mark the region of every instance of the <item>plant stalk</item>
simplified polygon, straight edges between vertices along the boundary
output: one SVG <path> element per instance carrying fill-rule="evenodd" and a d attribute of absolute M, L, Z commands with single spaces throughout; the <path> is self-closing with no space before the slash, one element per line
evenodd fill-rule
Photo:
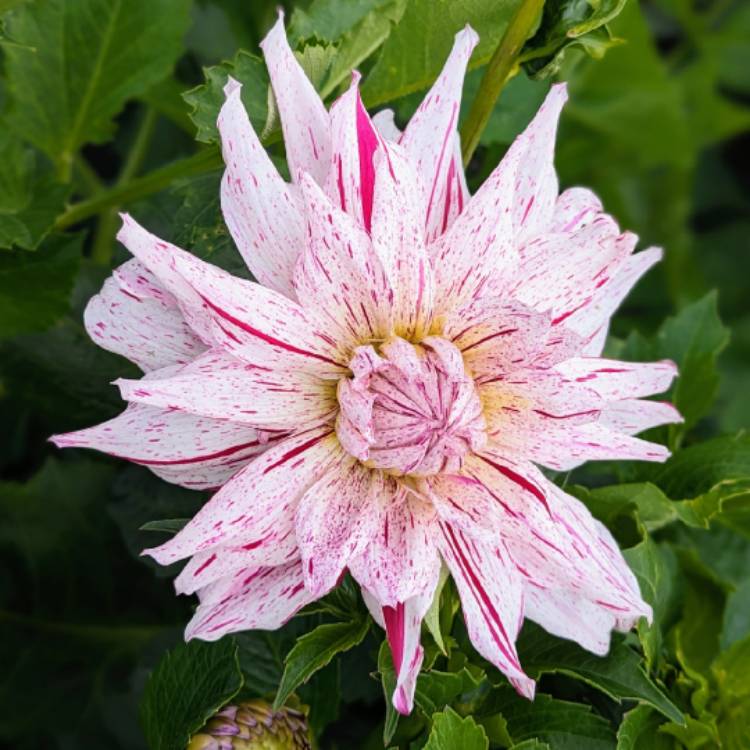
<path fill-rule="evenodd" d="M 516 64 L 519 53 L 534 28 L 544 4 L 544 0 L 523 0 L 510 22 L 491 59 L 488 64 L 469 113 L 461 129 L 462 154 L 464 166 L 468 164 L 478 144 L 499 96 Z"/>

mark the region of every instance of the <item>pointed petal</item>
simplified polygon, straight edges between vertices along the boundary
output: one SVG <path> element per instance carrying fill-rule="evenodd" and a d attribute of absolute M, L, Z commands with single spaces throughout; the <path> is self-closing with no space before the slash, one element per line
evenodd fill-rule
<path fill-rule="evenodd" d="M 331 120 L 332 158 L 326 186 L 327 195 L 369 232 L 371 223 L 375 182 L 373 159 L 375 152 L 381 145 L 381 139 L 362 103 L 358 88 L 360 76 L 355 70 L 352 75 L 351 87 L 331 106 L 330 116 Z"/>
<path fill-rule="evenodd" d="M 334 470 L 327 473 L 301 497 L 296 516 L 296 534 L 301 555 L 306 586 L 317 597 L 327 593 L 339 580 L 350 559 L 357 556 L 373 536 L 380 523 L 383 505 L 388 502 L 382 474 L 368 469 L 350 456 Z"/>
<path fill-rule="evenodd" d="M 215 641 L 228 633 L 251 629 L 264 630 L 273 630 L 280 627 L 313 598 L 304 586 L 300 562 L 294 562 L 283 566 L 245 570 L 212 584 L 210 596 L 205 599 L 201 596 L 201 602 L 185 633 L 186 640 L 197 638 L 208 641 Z"/>
<path fill-rule="evenodd" d="M 423 185 L 413 165 L 395 144 L 381 150 L 376 157 L 376 189 L 372 217 L 371 235 L 374 247 L 382 261 L 391 280 L 394 292 L 393 311 L 395 334 L 405 338 L 420 338 L 430 329 L 434 304 L 434 283 L 432 267 L 425 247 L 423 218 L 424 214 Z"/>
<path fill-rule="evenodd" d="M 585 188 L 575 187 L 566 190 L 558 196 L 555 206 L 553 218 L 548 230 L 552 233 L 563 233 L 574 232 L 590 223 L 603 209 L 600 199 L 590 190 Z"/>
<path fill-rule="evenodd" d="M 631 435 L 665 424 L 680 423 L 684 421 L 677 409 L 671 403 L 637 399 L 623 399 L 607 406 L 602 412 L 599 419 L 599 424 L 611 430 Z"/>
<path fill-rule="evenodd" d="M 584 358 L 580 357 L 567 360 L 556 365 L 554 369 L 568 381 L 574 383 L 584 383 L 587 389 L 593 390 L 602 398 L 608 400 L 633 399 L 660 393 L 668 389 L 677 374 L 677 368 L 674 362 L 668 360 L 646 363 L 625 362 L 600 358 Z"/>
<path fill-rule="evenodd" d="M 388 108 L 379 111 L 371 117 L 372 123 L 381 137 L 387 141 L 393 142 L 397 142 L 401 136 L 402 132 L 395 123 L 395 114 L 393 109 Z"/>
<path fill-rule="evenodd" d="M 103 348 L 126 357 L 146 372 L 175 364 L 187 363 L 204 351 L 205 345 L 187 324 L 173 297 L 161 287 L 155 277 L 135 259 L 118 268 L 105 282 L 100 292 L 89 301 L 84 314 L 84 325 L 92 339 Z M 141 283 L 128 285 L 121 280 L 123 276 L 128 278 L 141 277 Z"/>
<path fill-rule="evenodd" d="M 285 371 L 250 365 L 220 350 L 211 350 L 169 377 L 116 381 L 124 400 L 219 419 L 231 420 L 267 430 L 297 430 L 312 427 L 335 412 L 336 404 L 333 384 L 298 369 Z"/>
<path fill-rule="evenodd" d="M 441 551 L 459 590 L 463 613 L 470 639 L 478 652 L 504 673 L 520 695 L 533 700 L 536 683 L 523 672 L 516 650 L 515 642 L 524 618 L 523 587 L 518 573 L 501 544 L 494 548 L 479 540 L 469 538 L 463 531 L 441 522 Z"/>
<path fill-rule="evenodd" d="M 220 112 L 217 123 L 222 140 L 222 151 L 226 167 L 221 185 L 221 206 L 227 226 L 249 269 L 260 283 L 293 298 L 292 273 L 305 237 L 302 209 L 289 186 L 282 178 L 260 142 L 250 122 L 240 97 L 241 85 L 230 78 L 225 90 L 226 100 Z"/>
<path fill-rule="evenodd" d="M 196 416 L 182 412 L 131 403 L 122 414 L 102 424 L 76 432 L 55 436 L 50 439 L 59 447 L 92 448 L 147 467 L 163 479 L 193 489 L 211 489 L 221 486 L 255 457 L 271 446 L 276 438 L 261 441 L 257 432 L 245 424 Z"/>
<path fill-rule="evenodd" d="M 295 274 L 295 287 L 298 297 L 304 305 L 319 311 L 327 320 L 329 330 L 338 331 L 338 336 L 352 346 L 369 341 L 387 338 L 391 331 L 393 292 L 381 260 L 375 252 L 369 236 L 352 217 L 334 206 L 309 176 L 303 175 L 300 181 L 306 207 L 307 237 Z"/>
<path fill-rule="evenodd" d="M 187 253 L 176 253 L 171 256 L 171 264 L 190 295 L 200 303 L 202 317 L 208 321 L 211 334 L 220 346 L 251 365 L 276 369 L 289 369 L 298 368 L 323 377 L 341 373 L 345 360 L 339 359 L 336 342 L 326 333 L 326 324 L 313 312 L 300 306 L 279 293 L 256 284 L 236 277 Z"/>
<path fill-rule="evenodd" d="M 343 460 L 344 455 L 330 427 L 321 427 L 285 439 L 270 448 L 241 471 L 212 498 L 179 533 L 159 547 L 143 551 L 164 566 L 203 551 L 231 543 L 236 545 L 253 544 L 263 539 L 267 543 L 284 535 L 284 519 L 292 519 L 300 497 L 324 472 L 332 463 Z"/>
<path fill-rule="evenodd" d="M 290 172 L 295 178 L 300 169 L 308 172 L 320 185 L 324 184 L 330 163 L 331 139 L 329 115 L 318 94 L 291 50 L 285 33 L 283 12 L 280 11 L 277 21 L 260 45 L 263 51 L 280 115 Z"/>
<path fill-rule="evenodd" d="M 385 497 L 390 498 L 376 534 L 364 550 L 350 562 L 349 568 L 356 580 L 373 594 L 382 606 L 394 606 L 414 596 L 419 596 L 434 587 L 439 576 L 440 563 L 434 539 L 434 512 L 430 505 L 398 488 L 394 480 L 386 479 Z"/>
<path fill-rule="evenodd" d="M 428 239 L 432 239 L 445 231 L 456 212 L 463 185 L 456 171 L 462 170 L 459 147 L 456 161 L 457 127 L 464 76 L 469 59 L 479 40 L 475 31 L 468 26 L 456 35 L 453 48 L 439 76 L 406 127 L 400 142 L 423 179 L 426 190 L 426 211 L 424 223 Z"/>

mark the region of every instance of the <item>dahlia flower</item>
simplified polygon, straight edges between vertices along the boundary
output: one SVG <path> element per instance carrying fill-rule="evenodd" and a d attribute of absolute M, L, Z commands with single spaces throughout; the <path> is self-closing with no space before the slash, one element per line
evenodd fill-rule
<path fill-rule="evenodd" d="M 514 643 L 525 617 L 597 654 L 607 653 L 611 629 L 625 631 L 651 612 L 611 535 L 580 503 L 549 480 L 539 467 L 565 471 L 591 459 L 665 460 L 668 450 L 633 436 L 644 429 L 681 419 L 672 405 L 643 398 L 666 389 L 677 372 L 672 362 L 624 363 L 600 357 L 611 316 L 631 287 L 661 256 L 657 247 L 634 254 L 637 236 L 621 231 L 592 192 L 580 187 L 559 192 L 553 161 L 555 133 L 567 88 L 556 84 L 531 123 L 475 195 L 468 195 L 456 129 L 464 71 L 478 37 L 469 27 L 459 33 L 445 68 L 402 133 L 387 110 L 370 118 L 361 103 L 356 72 L 349 88 L 327 111 L 288 47 L 281 17 L 262 44 L 281 118 L 292 184 L 281 178 L 248 120 L 236 81 L 229 80 L 218 122 L 226 168 L 220 190 L 225 222 L 257 283 L 237 278 L 152 235 L 126 215 L 118 238 L 135 257 L 116 269 L 84 313 L 88 332 L 100 346 L 127 356 L 144 370 L 142 379 L 116 381 L 128 405 L 123 414 L 101 425 L 54 438 L 57 445 L 94 448 L 148 467 L 164 479 L 187 487 L 219 490 L 182 531 L 147 554 L 163 564 L 189 559 L 176 581 L 177 592 L 198 595 L 199 604 L 185 635 L 212 641 L 233 630 L 277 628 L 308 603 L 332 590 L 347 569 L 357 581 L 373 617 L 386 630 L 397 676 L 394 706 L 409 713 L 422 657 L 419 631 L 445 565 L 456 583 L 469 636 L 479 653 L 499 668 L 522 695 L 533 698 L 535 685 L 520 664 Z"/>

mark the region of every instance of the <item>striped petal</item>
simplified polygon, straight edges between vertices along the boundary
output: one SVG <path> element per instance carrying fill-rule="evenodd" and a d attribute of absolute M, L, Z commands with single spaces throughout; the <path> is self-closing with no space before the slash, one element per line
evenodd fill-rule
<path fill-rule="evenodd" d="M 76 432 L 53 436 L 51 440 L 59 447 L 91 448 L 145 466 L 167 481 L 193 489 L 212 489 L 221 486 L 255 457 L 274 444 L 277 439 L 261 436 L 246 424 L 197 416 L 184 412 L 131 403 L 122 414 L 102 424 Z"/>
<path fill-rule="evenodd" d="M 385 269 L 374 249 L 369 236 L 353 218 L 333 205 L 309 176 L 303 175 L 300 179 L 306 209 L 307 225 L 307 238 L 295 274 L 295 288 L 302 305 L 311 307 L 311 315 L 316 309 L 327 320 L 328 330 L 337 331 L 339 340 L 348 342 L 352 348 L 360 343 L 386 338 L 390 335 L 393 300 L 393 291 Z"/>
<path fill-rule="evenodd" d="M 352 81 L 349 89 L 335 101 L 330 110 L 332 147 L 332 159 L 326 186 L 327 195 L 369 232 L 371 224 L 375 179 L 373 156 L 381 144 L 381 138 L 364 107 L 359 92 L 360 75 L 355 71 L 352 75 Z"/>
<path fill-rule="evenodd" d="M 353 458 L 348 457 L 334 472 L 328 473 L 309 489 L 301 499 L 296 516 L 296 535 L 302 559 L 306 587 L 317 597 L 325 594 L 337 583 L 350 560 L 358 555 L 370 541 L 381 522 L 382 506 L 387 502 L 386 481 L 381 473 L 369 470 Z"/>
<path fill-rule="evenodd" d="M 282 178 L 260 142 L 250 122 L 240 96 L 242 85 L 230 78 L 225 88 L 226 100 L 219 114 L 217 124 L 222 140 L 222 151 L 226 167 L 221 185 L 221 206 L 227 226 L 242 256 L 253 275 L 260 283 L 293 298 L 292 275 L 305 236 L 302 210 L 290 187 Z"/>
<path fill-rule="evenodd" d="M 284 523 L 291 523 L 300 498 L 308 488 L 317 481 L 331 464 L 343 460 L 343 453 L 329 427 L 321 427 L 282 440 L 253 461 L 218 492 L 181 531 L 161 546 L 143 551 L 163 565 L 224 545 L 271 544 L 286 533 Z"/>
<path fill-rule="evenodd" d="M 185 631 L 186 640 L 197 638 L 207 641 L 215 641 L 228 633 L 251 629 L 272 630 L 279 628 L 300 609 L 312 600 L 310 593 L 305 589 L 299 561 L 280 566 L 244 570 L 212 584 L 201 597 L 201 602 Z"/>
<path fill-rule="evenodd" d="M 463 172 L 457 136 L 457 129 L 464 76 L 469 59 L 479 40 L 474 30 L 467 26 L 456 35 L 454 45 L 441 73 L 409 122 L 400 140 L 401 144 L 422 177 L 426 188 L 426 212 L 424 224 L 427 237 L 431 240 L 444 232 L 461 209 L 468 196 L 462 176 Z"/>
<path fill-rule="evenodd" d="M 398 146 L 393 145 L 380 150 L 376 158 L 376 185 L 371 228 L 372 242 L 388 273 L 393 289 L 393 322 L 396 335 L 406 338 L 421 338 L 429 331 L 434 305 L 434 284 L 432 267 L 424 241 L 424 189 L 420 178 L 413 165 Z"/>
<path fill-rule="evenodd" d="M 130 260 L 118 269 L 105 282 L 102 290 L 89 301 L 84 314 L 84 324 L 91 338 L 101 347 L 126 357 L 146 372 L 172 365 L 188 363 L 205 349 L 205 345 L 189 326 L 175 300 L 146 268 L 136 260 Z"/>
<path fill-rule="evenodd" d="M 291 50 L 285 33 L 283 12 L 279 11 L 278 20 L 261 43 L 281 120 L 288 164 L 293 178 L 302 170 L 310 174 L 320 185 L 324 184 L 329 170 L 331 147 L 331 135 L 329 115 L 321 99 Z"/>
<path fill-rule="evenodd" d="M 524 673 L 518 658 L 515 642 L 524 618 L 523 588 L 519 574 L 502 545 L 492 546 L 478 539 L 471 539 L 465 532 L 446 523 L 440 523 L 440 546 L 441 552 L 457 586 L 461 600 L 463 613 L 470 639 L 477 651 L 504 673 L 520 695 L 533 700 L 536 683 Z"/>
<path fill-rule="evenodd" d="M 336 407 L 334 385 L 302 370 L 284 371 L 251 365 L 220 350 L 211 350 L 177 372 L 163 378 L 151 378 L 143 380 L 116 380 L 124 400 L 219 419 L 230 420 L 266 430 L 283 431 L 312 427 L 333 414 Z"/>

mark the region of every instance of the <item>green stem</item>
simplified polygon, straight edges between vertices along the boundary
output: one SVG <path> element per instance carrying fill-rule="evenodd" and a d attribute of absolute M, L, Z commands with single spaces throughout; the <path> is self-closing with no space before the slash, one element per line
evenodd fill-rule
<path fill-rule="evenodd" d="M 115 188 L 123 186 L 133 179 L 139 170 L 147 153 L 158 117 L 156 110 L 152 106 L 147 106 L 134 140 L 116 183 Z M 102 213 L 99 220 L 93 243 L 91 255 L 92 261 L 100 265 L 109 265 L 111 261 L 113 244 L 118 222 L 118 206 L 112 206 Z"/>
<path fill-rule="evenodd" d="M 217 147 L 208 147 L 191 156 L 176 161 L 150 172 L 139 178 L 135 178 L 123 184 L 118 184 L 85 201 L 73 205 L 57 218 L 55 225 L 56 230 L 62 230 L 100 213 L 108 208 L 124 204 L 147 196 L 166 188 L 174 181 L 180 178 L 200 174 L 218 169 L 223 165 L 221 155 Z"/>
<path fill-rule="evenodd" d="M 462 152 L 464 165 L 468 164 L 479 142 L 482 132 L 486 126 L 496 102 L 512 71 L 522 48 L 534 28 L 544 4 L 544 0 L 523 0 L 510 22 L 487 67 L 466 120 L 461 130 Z"/>
<path fill-rule="evenodd" d="M 96 194 L 102 190 L 104 186 L 98 175 L 82 155 L 79 154 L 74 161 L 74 172 L 77 179 L 78 186 L 89 196 Z"/>

